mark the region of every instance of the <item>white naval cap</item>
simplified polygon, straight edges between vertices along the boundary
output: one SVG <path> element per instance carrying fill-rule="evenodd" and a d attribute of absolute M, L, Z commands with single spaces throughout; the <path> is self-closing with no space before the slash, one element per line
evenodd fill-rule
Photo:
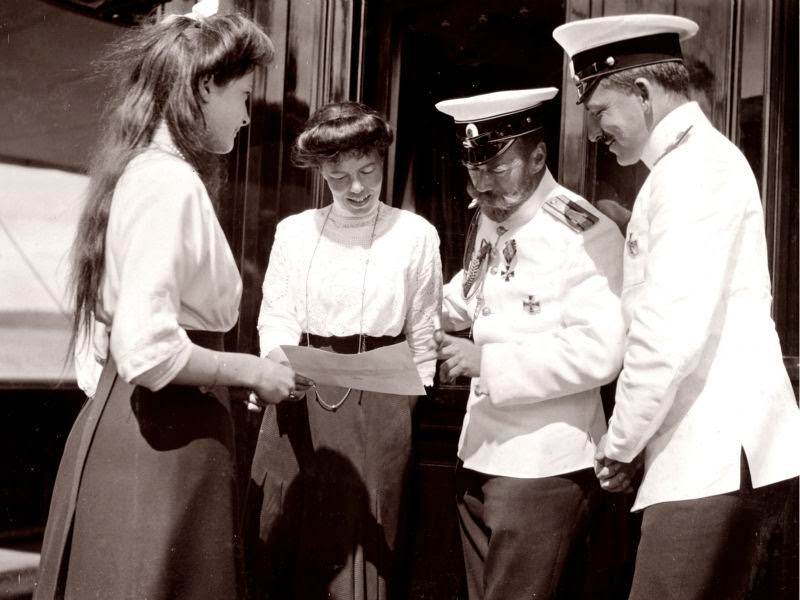
<path fill-rule="evenodd" d="M 666 62 L 683 61 L 680 42 L 697 34 L 698 26 L 693 20 L 673 15 L 659 14 L 632 14 L 628 15 L 601 17 L 570 22 L 560 26 L 553 31 L 553 37 L 571 59 L 570 68 L 579 93 L 578 103 L 582 102 L 600 79 L 609 74 L 636 67 Z"/>
<path fill-rule="evenodd" d="M 456 133 L 462 145 L 462 156 L 465 163 L 476 165 L 486 162 L 505 151 L 517 137 L 542 129 L 545 125 L 540 105 L 556 96 L 558 89 L 554 87 L 502 91 L 468 97 L 445 100 L 435 105 L 438 110 L 454 118 L 457 129 Z"/>

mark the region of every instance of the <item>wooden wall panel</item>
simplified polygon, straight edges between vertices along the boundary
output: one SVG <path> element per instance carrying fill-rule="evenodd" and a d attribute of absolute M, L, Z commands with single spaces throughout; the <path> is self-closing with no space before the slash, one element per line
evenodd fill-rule
<path fill-rule="evenodd" d="M 360 39 L 359 24 L 353 21 L 353 0 L 289 0 L 282 2 L 263 0 L 226 0 L 235 3 L 235 8 L 251 16 L 263 26 L 275 44 L 276 56 L 267 69 L 257 72 L 251 106 L 251 125 L 241 136 L 237 150 L 231 158 L 229 181 L 223 200 L 222 220 L 239 263 L 244 285 L 239 324 L 232 336 L 234 345 L 239 351 L 254 352 L 258 351 L 256 323 L 261 297 L 261 285 L 277 223 L 284 217 L 324 203 L 322 183 L 315 172 L 303 170 L 292 165 L 290 157 L 291 146 L 313 110 L 329 101 L 349 97 L 355 68 L 352 63 L 354 39 Z"/>
<path fill-rule="evenodd" d="M 586 133 L 583 107 L 577 104 L 577 90 L 570 76 L 569 59 L 564 55 L 564 75 L 561 87 L 562 110 L 559 161 L 559 180 L 566 187 L 584 196 L 587 181 L 594 178 L 593 174 L 588 174 L 589 169 L 595 165 L 589 154 L 593 152 L 592 144 L 588 142 Z M 592 0 L 572 0 L 567 3 L 566 22 L 592 17 Z"/>
<path fill-rule="evenodd" d="M 675 14 L 675 0 L 603 0 L 600 2 L 594 1 L 602 5 L 602 15 L 607 16 L 638 13 L 652 13 Z"/>
<path fill-rule="evenodd" d="M 694 20 L 700 27 L 699 34 L 681 44 L 686 58 L 696 60 L 707 66 L 713 76 L 710 101 L 710 119 L 718 129 L 730 137 L 731 129 L 730 125 L 731 101 L 734 96 L 733 78 L 734 74 L 733 62 L 734 58 L 734 0 L 676 0 L 676 14 Z"/>
<path fill-rule="evenodd" d="M 800 354 L 798 308 L 800 293 L 798 286 L 800 236 L 798 194 L 798 90 L 798 2 L 794 0 L 777 0 L 773 11 L 771 54 L 771 74 L 765 106 L 765 119 L 767 123 L 767 134 L 764 144 L 765 177 L 764 184 L 765 212 L 774 297 L 773 314 L 778 329 L 787 368 L 797 391 L 800 378 Z"/>

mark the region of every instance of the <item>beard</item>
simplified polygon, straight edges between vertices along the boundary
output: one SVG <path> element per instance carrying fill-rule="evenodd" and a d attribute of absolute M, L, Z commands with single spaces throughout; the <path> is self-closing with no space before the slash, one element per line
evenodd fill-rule
<path fill-rule="evenodd" d="M 521 208 L 531 197 L 537 188 L 545 172 L 544 167 L 534 170 L 532 159 L 521 165 L 517 165 L 517 160 L 509 162 L 513 170 L 504 177 L 505 182 L 495 181 L 492 187 L 479 192 L 475 187 L 474 181 L 471 176 L 467 183 L 467 191 L 470 197 L 477 202 L 483 215 L 494 222 L 501 222 L 506 220 Z"/>
<path fill-rule="evenodd" d="M 480 210 L 486 217 L 495 222 L 501 222 L 506 220 L 523 205 L 531 194 L 517 193 L 512 195 L 500 194 L 492 192 L 477 192 L 471 184 L 468 184 L 467 189 L 468 193 L 478 204 Z"/>

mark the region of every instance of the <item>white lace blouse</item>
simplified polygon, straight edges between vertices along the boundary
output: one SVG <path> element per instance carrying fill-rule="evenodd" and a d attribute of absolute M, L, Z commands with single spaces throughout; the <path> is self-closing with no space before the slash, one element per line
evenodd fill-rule
<path fill-rule="evenodd" d="M 186 364 L 191 354 L 191 345 L 185 329 L 225 332 L 234 326 L 238 318 L 242 282 L 233 256 L 202 181 L 189 164 L 170 152 L 171 144 L 166 128 L 162 127 L 154 136 L 153 145 L 127 166 L 114 191 L 105 243 L 105 272 L 101 288 L 101 310 L 88 344 L 80 339 L 76 349 L 76 373 L 79 385 L 89 396 L 93 394 L 109 348 L 108 326 L 111 325 L 110 350 L 122 378 L 156 391 L 170 382 Z"/>
<path fill-rule="evenodd" d="M 263 297 L 258 322 L 261 355 L 265 356 L 278 345 L 297 345 L 303 332 L 324 336 L 348 336 L 361 333 L 370 336 L 395 336 L 404 333 L 414 353 L 421 353 L 433 334 L 432 317 L 441 311 L 442 277 L 438 235 L 435 228 L 420 216 L 379 203 L 371 214 L 354 217 L 337 210 L 335 205 L 306 211 L 283 220 L 278 225 L 263 286 Z M 418 366 L 423 383 L 430 385 L 433 379 L 435 360 Z"/>

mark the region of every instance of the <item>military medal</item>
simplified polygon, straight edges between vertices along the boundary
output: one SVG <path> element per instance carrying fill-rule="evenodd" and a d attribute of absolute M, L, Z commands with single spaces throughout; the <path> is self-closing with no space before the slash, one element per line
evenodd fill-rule
<path fill-rule="evenodd" d="M 482 262 L 492 247 L 486 248 L 488 241 L 482 239 L 480 245 L 476 252 L 477 234 L 480 222 L 480 210 L 473 217 L 468 230 L 467 235 L 462 264 L 463 275 L 462 288 L 463 296 L 466 301 L 474 292 L 475 283 L 478 281 L 480 273 L 483 267 Z"/>
<path fill-rule="evenodd" d="M 463 287 L 463 297 L 467 298 L 473 286 L 477 281 L 482 270 L 484 261 L 488 261 L 487 257 L 491 255 L 492 245 L 484 238 L 481 242 L 479 250 L 471 259 L 469 265 L 464 274 Z"/>
<path fill-rule="evenodd" d="M 501 274 L 506 282 L 510 281 L 510 278 L 514 276 L 514 271 L 512 268 L 512 264 L 516 256 L 517 250 L 516 241 L 513 239 L 506 242 L 502 252 L 506 265 L 505 270 L 501 272 Z"/>
<path fill-rule="evenodd" d="M 541 306 L 539 301 L 532 295 L 528 295 L 527 300 L 523 300 L 523 306 L 524 310 L 530 314 L 539 314 L 541 311 Z"/>

